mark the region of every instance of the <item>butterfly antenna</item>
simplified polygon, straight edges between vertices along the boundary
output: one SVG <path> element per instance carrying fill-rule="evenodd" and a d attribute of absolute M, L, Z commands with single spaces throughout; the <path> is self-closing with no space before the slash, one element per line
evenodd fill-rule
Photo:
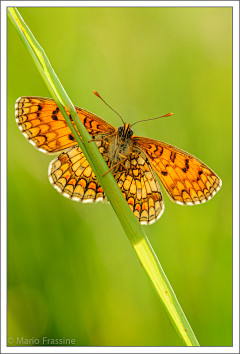
<path fill-rule="evenodd" d="M 167 114 L 159 117 L 147 119 L 138 121 L 132 124 L 131 123 L 131 127 L 137 123 L 145 121 L 153 120 L 161 118 L 166 117 L 173 115 L 173 113 L 169 113 Z"/>
<path fill-rule="evenodd" d="M 116 112 L 111 106 L 107 104 L 103 98 L 97 93 L 98 92 L 94 90 L 93 93 L 103 101 L 106 105 L 120 117 L 124 125 L 124 122 L 122 118 L 119 113 Z"/>

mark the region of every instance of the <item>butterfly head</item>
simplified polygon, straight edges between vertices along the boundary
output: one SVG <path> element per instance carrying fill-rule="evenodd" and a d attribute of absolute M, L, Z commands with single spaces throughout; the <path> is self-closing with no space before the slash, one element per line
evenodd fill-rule
<path fill-rule="evenodd" d="M 131 128 L 129 123 L 124 123 L 124 125 L 119 127 L 118 130 L 118 139 L 124 142 L 125 141 L 131 138 L 133 134 L 133 130 Z"/>

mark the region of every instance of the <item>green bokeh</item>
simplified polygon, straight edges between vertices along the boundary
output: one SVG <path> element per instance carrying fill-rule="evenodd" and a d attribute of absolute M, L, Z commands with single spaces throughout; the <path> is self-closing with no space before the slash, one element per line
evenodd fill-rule
<path fill-rule="evenodd" d="M 195 333 L 201 346 L 232 346 L 232 84 L 232 8 L 19 8 L 21 15 L 43 48 L 73 103 L 97 114 L 117 127 L 121 124 L 119 118 L 91 93 L 96 89 L 109 104 L 123 116 L 124 120 L 132 123 L 137 120 L 156 117 L 169 112 L 175 113 L 172 117 L 136 125 L 133 133 L 164 141 L 183 149 L 198 157 L 213 169 L 222 179 L 223 185 L 219 193 L 208 203 L 193 207 L 183 207 L 171 202 L 163 190 L 166 211 L 158 222 L 144 228 Z M 42 344 L 43 337 L 75 339 L 76 345 L 89 346 L 181 346 L 182 344 L 129 243 L 110 205 L 104 204 L 80 204 L 62 197 L 49 183 L 47 175 L 48 164 L 53 157 L 42 154 L 32 147 L 19 131 L 14 119 L 14 103 L 18 97 L 27 95 L 49 97 L 49 93 L 30 57 L 12 25 L 8 19 L 8 255 L 8 337 L 12 337 L 16 343 L 17 338 L 36 338 Z"/>

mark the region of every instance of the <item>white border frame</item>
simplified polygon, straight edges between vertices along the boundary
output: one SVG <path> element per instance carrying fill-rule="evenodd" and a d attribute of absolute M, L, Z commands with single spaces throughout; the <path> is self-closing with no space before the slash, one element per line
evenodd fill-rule
<path fill-rule="evenodd" d="M 210 353 L 239 353 L 239 2 L 237 1 L 56 1 L 36 1 L 31 3 L 28 1 L 2 1 L 1 4 L 1 102 L 1 236 L 2 234 L 1 243 L 1 353 L 40 353 L 44 352 L 53 353 L 120 353 L 124 352 L 129 353 L 147 353 L 145 352 L 157 353 L 161 352 L 168 353 L 201 353 L 205 352 Z M 7 35 L 6 31 L 7 27 L 7 6 L 28 7 L 107 7 L 233 7 L 233 110 L 233 188 L 234 192 L 233 197 L 233 299 L 233 347 L 192 347 L 187 349 L 186 347 L 78 347 L 11 347 L 6 346 L 7 331 L 6 326 L 7 310 L 6 306 L 7 300 L 7 290 L 6 286 L 7 282 L 6 258 L 7 242 L 7 212 L 6 208 L 7 202 L 7 155 L 6 151 L 7 141 L 7 89 L 6 91 L 7 83 Z"/>

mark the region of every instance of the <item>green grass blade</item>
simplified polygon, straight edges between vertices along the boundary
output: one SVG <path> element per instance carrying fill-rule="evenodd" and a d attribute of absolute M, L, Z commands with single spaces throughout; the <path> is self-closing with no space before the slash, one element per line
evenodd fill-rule
<path fill-rule="evenodd" d="M 200 346 L 181 308 L 155 253 L 154 253 L 145 233 L 141 226 L 127 204 L 112 174 L 108 173 L 103 178 L 102 176 L 108 169 L 108 168 L 95 143 L 87 143 L 91 138 L 81 121 L 80 121 L 72 103 L 61 84 L 52 67 L 44 51 L 38 43 L 25 23 L 16 8 L 8 7 L 8 15 L 16 29 L 20 37 L 33 59 L 33 60 L 49 90 L 66 120 L 76 140 L 89 162 L 117 215 L 127 236 L 133 247 L 142 265 L 150 279 L 168 314 L 177 332 L 185 345 L 190 346 Z M 80 138 L 65 110 L 64 106 L 71 115 L 82 138 Z"/>

